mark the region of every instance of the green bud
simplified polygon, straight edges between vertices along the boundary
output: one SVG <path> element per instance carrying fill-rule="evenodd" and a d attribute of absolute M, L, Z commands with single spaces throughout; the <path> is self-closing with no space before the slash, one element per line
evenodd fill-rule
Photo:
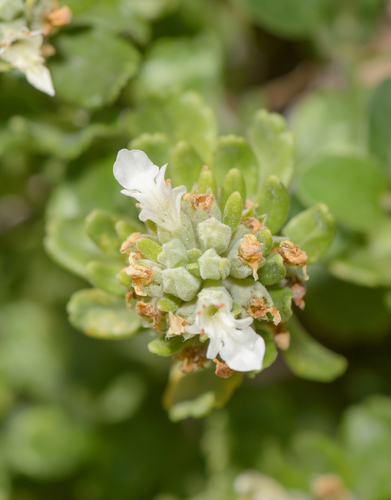
<path fill-rule="evenodd" d="M 191 262 L 195 262 L 202 256 L 203 252 L 198 248 L 194 248 L 190 250 L 187 250 L 187 254 Z"/>
<path fill-rule="evenodd" d="M 158 300 L 157 305 L 158 309 L 163 312 L 175 312 L 179 306 L 180 302 L 181 304 L 181 299 L 172 295 L 166 295 L 164 296 Z"/>
<path fill-rule="evenodd" d="M 278 232 L 284 224 L 289 212 L 290 200 L 287 189 L 277 176 L 271 175 L 265 181 L 255 200 L 258 205 L 257 213 L 262 214 L 267 214 L 267 226 L 273 234 Z"/>
<path fill-rule="evenodd" d="M 201 194 L 207 193 L 209 188 L 211 190 L 215 198 L 217 197 L 217 188 L 216 181 L 214 177 L 213 173 L 209 168 L 204 166 L 201 171 L 198 183 L 196 187 L 196 192 Z"/>
<path fill-rule="evenodd" d="M 161 356 L 171 356 L 175 354 L 180 351 L 184 347 L 185 343 L 182 336 L 178 335 L 169 339 L 167 339 L 163 336 L 148 343 L 148 348 L 151 353 L 157 354 Z"/>
<path fill-rule="evenodd" d="M 291 317 L 293 313 L 291 304 L 292 300 L 294 294 L 292 290 L 288 288 L 278 288 L 276 289 L 270 290 L 270 295 L 273 301 L 274 306 L 277 308 L 280 313 L 281 317 L 281 322 L 287 322 Z"/>
<path fill-rule="evenodd" d="M 200 281 L 189 273 L 185 268 L 181 267 L 173 269 L 166 269 L 162 271 L 164 292 L 174 295 L 185 301 L 190 301 L 195 297 L 200 287 Z"/>
<path fill-rule="evenodd" d="M 159 298 L 163 296 L 163 278 L 161 268 L 157 267 L 155 263 L 149 261 L 146 265 L 145 261 L 139 260 L 140 264 L 149 267 L 151 267 L 153 271 L 152 278 L 151 282 L 147 284 L 142 286 L 143 291 L 149 296 L 152 297 Z"/>
<path fill-rule="evenodd" d="M 160 243 L 162 244 L 170 242 L 172 239 L 176 238 L 180 239 L 187 249 L 191 249 L 196 247 L 196 242 L 195 235 L 192 224 L 189 218 L 185 213 L 181 213 L 181 222 L 182 226 L 176 230 L 171 232 L 163 228 L 158 227 L 158 235 Z"/>
<path fill-rule="evenodd" d="M 273 247 L 273 237 L 271 231 L 267 228 L 265 228 L 260 230 L 254 235 L 256 236 L 259 243 L 260 243 L 262 252 L 262 256 L 265 257 L 269 254 Z"/>
<path fill-rule="evenodd" d="M 147 258 L 157 262 L 158 260 L 158 256 L 162 251 L 162 246 L 148 238 L 140 238 L 136 241 L 136 245 L 139 251 Z"/>
<path fill-rule="evenodd" d="M 235 190 L 229 197 L 226 204 L 225 203 L 223 218 L 223 223 L 231 227 L 232 231 L 235 231 L 241 221 L 243 208 L 243 201 L 241 196 L 239 192 Z"/>
<path fill-rule="evenodd" d="M 246 188 L 244 179 L 242 174 L 238 168 L 234 168 L 229 171 L 226 176 L 223 183 L 221 193 L 220 205 L 222 208 L 225 207 L 227 201 L 231 194 L 238 190 L 244 203 L 246 199 Z"/>
<path fill-rule="evenodd" d="M 268 306 L 273 304 L 272 298 L 269 293 L 265 287 L 260 283 L 251 279 L 245 279 L 243 280 L 239 279 L 227 278 L 226 285 L 234 301 L 242 307 L 247 309 L 252 298 L 260 299 L 258 298 L 264 298 Z"/>
<path fill-rule="evenodd" d="M 195 263 L 191 263 L 186 266 L 186 268 L 190 273 L 191 274 L 197 278 L 200 278 L 201 276 L 200 271 L 200 267 L 198 263 L 196 261 Z"/>
<path fill-rule="evenodd" d="M 224 279 L 228 276 L 230 268 L 230 263 L 228 259 L 222 259 L 216 252 L 212 247 L 204 253 L 198 260 L 200 271 L 201 276 L 203 280 L 210 279 L 215 280 Z"/>
<path fill-rule="evenodd" d="M 121 242 L 115 230 L 116 218 L 110 213 L 100 209 L 97 209 L 88 215 L 86 222 L 86 231 L 95 244 L 107 255 L 115 258 L 119 256 L 119 251 L 121 244 Z"/>
<path fill-rule="evenodd" d="M 126 273 L 121 271 L 116 276 L 117 280 L 123 285 L 127 288 L 130 288 L 132 285 L 132 279 Z"/>
<path fill-rule="evenodd" d="M 260 268 L 258 272 L 259 280 L 263 285 L 273 285 L 279 282 L 285 278 L 286 273 L 286 269 L 284 265 L 282 256 L 279 254 L 272 254 L 266 258 L 265 264 Z"/>
<path fill-rule="evenodd" d="M 220 222 L 213 217 L 201 223 L 197 226 L 197 230 L 201 248 L 204 252 L 210 248 L 214 248 L 218 254 L 223 253 L 228 247 L 231 239 L 232 231 L 230 227 Z"/>
<path fill-rule="evenodd" d="M 164 243 L 162 251 L 157 258 L 158 262 L 168 268 L 173 268 L 185 266 L 189 261 L 186 249 L 184 245 L 180 239 L 176 238 L 165 244 Z"/>
<path fill-rule="evenodd" d="M 240 259 L 238 254 L 240 245 L 244 238 L 239 238 L 230 250 L 228 254 L 228 258 L 231 263 L 231 268 L 230 273 L 234 278 L 243 279 L 249 277 L 253 273 L 252 268 L 246 264 Z M 248 235 L 248 228 L 246 233 Z"/>

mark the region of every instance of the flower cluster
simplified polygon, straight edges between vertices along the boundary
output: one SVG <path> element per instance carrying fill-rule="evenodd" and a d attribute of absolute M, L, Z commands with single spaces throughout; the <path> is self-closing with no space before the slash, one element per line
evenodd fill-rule
<path fill-rule="evenodd" d="M 188 371 L 196 365 L 201 367 L 208 359 L 216 361 L 216 374 L 225 378 L 235 372 L 261 371 L 265 352 L 265 341 L 259 331 L 266 328 L 273 333 L 278 347 L 287 349 L 289 342 L 289 333 L 285 332 L 280 313 L 273 302 L 273 293 L 280 291 L 282 286 L 291 288 L 292 294 L 301 306 L 305 288 L 302 283 L 307 277 L 305 268 L 306 254 L 286 238 L 273 236 L 267 225 L 267 216 L 256 214 L 256 206 L 237 191 L 216 195 L 205 180 L 214 176 L 205 166 L 202 170 L 199 183 L 189 193 L 184 185 L 172 189 L 170 180 L 164 180 L 167 164 L 160 169 L 152 163 L 144 152 L 137 150 L 120 150 L 114 166 L 114 176 L 123 187 L 122 193 L 136 199 L 141 210 L 139 217 L 150 228 L 144 233 L 132 233 L 122 245 L 121 252 L 128 254 L 128 264 L 118 276 L 119 281 L 129 288 L 128 298 L 136 301 L 135 311 L 167 339 L 181 335 L 186 343 L 179 358 L 183 361 L 184 370 Z M 244 184 L 239 170 L 234 169 L 228 173 L 232 181 L 238 175 L 238 183 L 230 182 L 232 186 Z M 266 287 L 275 286 L 275 291 Z"/>
<path fill-rule="evenodd" d="M 28 82 L 41 91 L 53 96 L 54 90 L 50 73 L 45 64 L 45 57 L 55 53 L 54 47 L 48 44 L 43 44 L 44 38 L 54 29 L 69 23 L 72 17 L 69 8 L 65 6 L 60 8 L 56 0 L 39 0 L 35 2 L 25 2 L 21 0 L 0 0 L 0 59 L 5 65 L 3 69 L 16 69 L 25 75 Z"/>

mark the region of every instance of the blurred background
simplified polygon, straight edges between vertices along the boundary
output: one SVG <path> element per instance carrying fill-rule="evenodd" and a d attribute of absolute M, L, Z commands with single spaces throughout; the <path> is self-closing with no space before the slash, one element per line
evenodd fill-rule
<path fill-rule="evenodd" d="M 70 7 L 74 19 L 67 25 L 50 33 L 51 56 L 47 63 L 56 93 L 53 98 L 32 87 L 18 71 L 0 68 L 0 500 L 126 500 L 311 500 L 389 500 L 391 496 L 391 191 L 391 3 L 384 0 L 70 0 L 60 4 Z M 305 311 L 295 311 L 313 338 L 349 359 L 348 371 L 330 384 L 295 378 L 279 357 L 271 368 L 238 388 L 224 409 L 212 412 L 207 418 L 170 422 L 161 402 L 171 362 L 147 351 L 148 332 L 130 339 L 111 341 L 87 337 L 70 325 L 65 308 L 71 294 L 89 284 L 83 269 L 91 251 L 78 232 L 89 212 L 97 207 L 123 213 L 130 209 L 112 177 L 112 165 L 119 148 L 143 145 L 143 134 L 171 134 L 163 109 L 168 97 L 195 90 L 202 104 L 214 110 L 220 134 L 244 134 L 249 119 L 259 107 L 283 114 L 296 142 L 294 179 L 290 189 L 292 215 L 318 201 L 326 203 L 338 221 L 335 241 L 320 263 L 310 267 Z M 7 0 L 0 0 L 0 22 L 8 23 Z"/>

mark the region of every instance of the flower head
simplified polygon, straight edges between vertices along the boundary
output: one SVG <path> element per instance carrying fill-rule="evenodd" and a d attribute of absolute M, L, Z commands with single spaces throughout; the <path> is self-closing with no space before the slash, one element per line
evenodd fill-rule
<path fill-rule="evenodd" d="M 130 150 L 122 149 L 118 154 L 113 170 L 115 179 L 125 188 L 120 192 L 134 198 L 139 202 L 138 206 L 142 209 L 139 215 L 139 219 L 143 221 L 150 220 L 154 222 L 159 226 L 169 231 L 177 229 L 181 227 L 180 212 L 180 203 L 182 195 L 187 191 L 185 185 L 172 189 L 170 180 L 165 181 L 164 177 L 167 166 L 167 164 L 160 168 L 154 165 L 145 153 L 139 150 Z"/>
<path fill-rule="evenodd" d="M 2 30 L 2 39 L 0 51 L 0 58 L 25 75 L 28 82 L 39 90 L 52 96 L 55 94 L 49 70 L 44 65 L 45 59 L 41 54 L 41 50 L 43 39 L 41 32 L 37 31 L 31 32 L 25 27 L 19 27 L 11 25 Z"/>
<path fill-rule="evenodd" d="M 185 326 L 186 332 L 192 334 L 207 334 L 209 341 L 206 357 L 213 360 L 218 354 L 233 371 L 249 371 L 261 369 L 265 350 L 265 344 L 263 338 L 257 334 L 250 326 L 253 321 L 252 316 L 237 320 L 231 312 L 232 299 L 227 291 L 211 292 L 207 289 L 199 294 L 194 324 Z"/>

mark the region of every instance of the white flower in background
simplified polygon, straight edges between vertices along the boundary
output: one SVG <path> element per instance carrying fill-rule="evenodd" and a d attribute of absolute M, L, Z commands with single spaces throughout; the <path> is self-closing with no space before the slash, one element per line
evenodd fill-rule
<path fill-rule="evenodd" d="M 194 325 L 185 326 L 186 333 L 206 335 L 210 338 L 206 356 L 210 359 L 214 359 L 218 354 L 232 370 L 244 372 L 261 369 L 265 350 L 265 344 L 263 338 L 257 334 L 250 326 L 253 321 L 252 316 L 237 320 L 231 312 L 232 304 L 232 299 L 228 292 L 224 291 L 218 292 L 206 289 L 199 293 Z"/>
<path fill-rule="evenodd" d="M 41 53 L 43 38 L 41 32 L 30 32 L 26 27 L 18 27 L 14 24 L 7 27 L 2 26 L 2 35 L 0 53 L 0 58 L 24 74 L 29 83 L 39 90 L 52 96 L 55 94 L 49 70 L 44 65 L 45 60 Z"/>
<path fill-rule="evenodd" d="M 17 15 L 24 10 L 25 6 L 23 0 L 0 0 L 0 19 L 2 20 L 9 21 L 13 19 Z"/>
<path fill-rule="evenodd" d="M 139 150 L 130 150 L 122 149 L 118 154 L 113 170 L 115 179 L 125 188 L 120 192 L 134 198 L 139 202 L 138 205 L 142 210 L 139 215 L 139 219 L 143 221 L 150 220 L 154 222 L 159 226 L 169 231 L 175 230 L 181 228 L 180 213 L 180 203 L 182 195 L 186 193 L 187 190 L 185 186 L 180 186 L 172 189 L 170 180 L 165 181 L 164 177 L 167 166 L 167 164 L 160 168 L 154 165 L 145 153 Z"/>

